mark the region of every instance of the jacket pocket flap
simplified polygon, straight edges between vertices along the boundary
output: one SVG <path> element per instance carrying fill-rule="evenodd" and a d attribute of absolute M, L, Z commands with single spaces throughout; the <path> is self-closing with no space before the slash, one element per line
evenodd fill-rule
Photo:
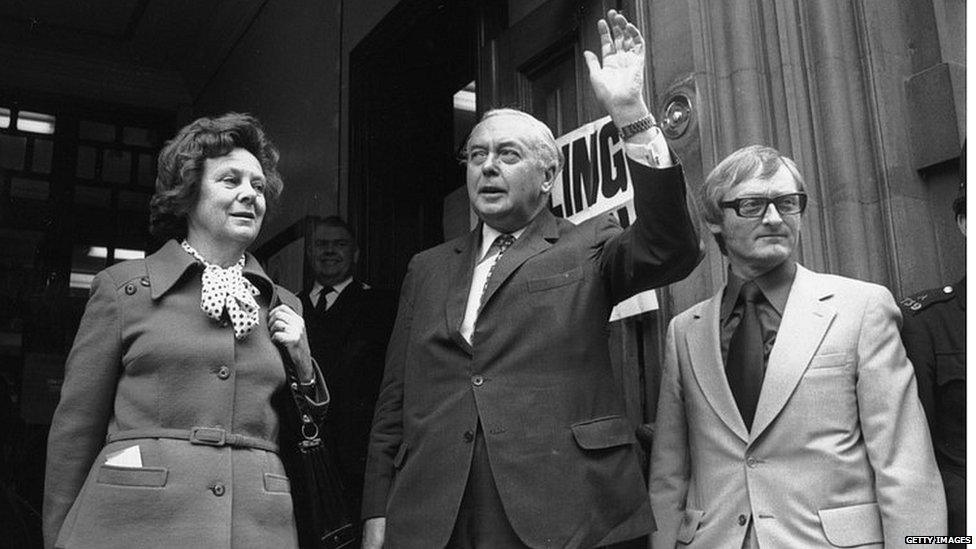
<path fill-rule="evenodd" d="M 155 487 L 162 487 L 166 485 L 168 473 L 168 470 L 164 468 L 153 467 L 133 468 L 108 465 L 101 465 L 97 477 L 97 482 L 103 484 L 130 486 Z"/>
<path fill-rule="evenodd" d="M 943 385 L 955 380 L 966 381 L 966 366 L 964 353 L 938 353 L 936 356 L 936 381 L 938 385 Z"/>
<path fill-rule="evenodd" d="M 879 508 L 877 503 L 867 503 L 831 509 L 822 509 L 818 511 L 824 533 L 828 541 L 835 546 L 842 547 L 851 547 L 873 543 L 883 543 L 884 539 Z"/>
<path fill-rule="evenodd" d="M 682 520 L 679 526 L 676 538 L 677 541 L 684 544 L 689 544 L 693 539 L 704 515 L 704 511 L 693 509 L 685 509 Z"/>
<path fill-rule="evenodd" d="M 529 292 L 534 292 L 557 287 L 571 283 L 582 278 L 583 268 L 578 266 L 565 272 L 546 277 L 528 280 L 527 284 Z"/>
<path fill-rule="evenodd" d="M 399 469 L 402 465 L 407 453 L 408 447 L 407 443 L 401 443 L 401 444 L 393 460 L 393 464 L 394 468 Z"/>
<path fill-rule="evenodd" d="M 620 416 L 609 416 L 572 424 L 571 429 L 578 445 L 584 449 L 599 449 L 634 443 L 636 439 L 634 429 L 627 419 Z"/>
<path fill-rule="evenodd" d="M 269 473 L 264 473 L 264 487 L 267 492 L 286 493 L 290 493 L 290 484 L 289 480 L 286 476 Z"/>

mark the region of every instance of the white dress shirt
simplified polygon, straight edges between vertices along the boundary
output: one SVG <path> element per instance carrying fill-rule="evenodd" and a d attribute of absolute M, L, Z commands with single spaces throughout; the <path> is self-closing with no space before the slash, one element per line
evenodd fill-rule
<path fill-rule="evenodd" d="M 482 224 L 482 239 L 478 257 L 481 258 L 475 267 L 467 301 L 465 312 L 460 331 L 462 336 L 470 343 L 481 302 L 482 296 L 489 273 L 500 255 L 497 251 L 490 257 L 484 257 L 497 237 L 504 234 L 486 224 Z M 510 234 L 517 240 L 525 230 L 525 227 Z"/>
<path fill-rule="evenodd" d="M 326 301 L 326 310 L 332 306 L 338 298 L 342 291 L 352 282 L 353 278 L 351 275 L 349 278 L 333 286 L 331 292 L 326 293 L 325 297 Z M 321 299 L 324 286 L 316 281 L 313 286 L 310 292 L 309 297 L 313 307 L 317 307 L 319 299 Z"/>

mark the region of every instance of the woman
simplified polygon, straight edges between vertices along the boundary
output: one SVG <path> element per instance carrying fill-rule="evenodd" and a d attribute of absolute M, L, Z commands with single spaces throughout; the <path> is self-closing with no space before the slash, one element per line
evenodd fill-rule
<path fill-rule="evenodd" d="M 160 152 L 156 191 L 151 203 L 151 230 L 155 236 L 173 238 L 146 259 L 119 263 L 98 274 L 67 364 L 61 398 L 50 431 L 44 502 L 45 546 L 88 547 L 180 546 L 187 547 L 294 547 L 298 544 L 288 480 L 278 454 L 279 415 L 290 402 L 282 354 L 290 357 L 312 410 L 322 410 L 328 396 L 320 374 L 310 357 L 297 297 L 271 282 L 253 256 L 244 252 L 258 235 L 268 206 L 277 201 L 283 186 L 276 168 L 278 153 L 253 117 L 233 113 L 215 118 L 200 118 L 181 130 Z"/>

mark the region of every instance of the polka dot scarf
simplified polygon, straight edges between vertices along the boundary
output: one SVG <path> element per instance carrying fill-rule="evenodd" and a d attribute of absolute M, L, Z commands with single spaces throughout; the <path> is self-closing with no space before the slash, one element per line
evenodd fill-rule
<path fill-rule="evenodd" d="M 206 260 L 184 239 L 182 243 L 182 248 L 205 266 L 202 276 L 202 285 L 201 308 L 212 319 L 219 321 L 226 310 L 234 329 L 236 339 L 241 340 L 245 339 L 254 327 L 259 324 L 259 306 L 253 297 L 261 292 L 248 280 L 243 276 L 244 256 L 234 265 L 225 269 Z"/>

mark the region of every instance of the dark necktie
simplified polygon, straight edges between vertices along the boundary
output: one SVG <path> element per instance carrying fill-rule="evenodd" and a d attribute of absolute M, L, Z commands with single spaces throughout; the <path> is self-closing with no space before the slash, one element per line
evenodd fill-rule
<path fill-rule="evenodd" d="M 327 309 L 327 301 L 326 296 L 330 293 L 335 291 L 333 287 L 329 286 L 324 286 L 319 294 L 319 297 L 317 302 L 315 308 L 316 313 L 320 314 L 324 314 Z"/>
<path fill-rule="evenodd" d="M 761 290 L 754 282 L 747 282 L 741 289 L 739 299 L 744 305 L 740 322 L 731 339 L 726 362 L 726 373 L 731 391 L 747 428 L 751 430 L 764 376 L 764 349 L 760 322 L 756 304 L 764 299 Z"/>
<path fill-rule="evenodd" d="M 482 261 L 486 258 L 490 258 L 497 250 L 498 256 L 490 268 L 483 287 L 480 300 L 479 309 L 483 306 L 487 297 L 487 290 L 495 267 L 503 254 L 515 241 L 515 237 L 509 234 L 500 234 L 494 241 L 486 253 Z"/>

